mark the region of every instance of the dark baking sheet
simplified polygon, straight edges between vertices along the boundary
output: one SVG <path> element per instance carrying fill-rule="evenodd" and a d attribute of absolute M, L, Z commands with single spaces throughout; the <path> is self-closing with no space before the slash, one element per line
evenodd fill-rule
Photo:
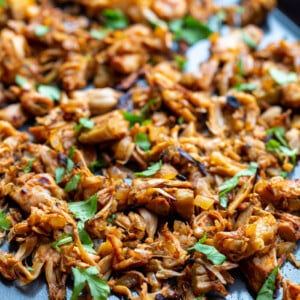
<path fill-rule="evenodd" d="M 270 14 L 263 28 L 265 32 L 265 37 L 260 47 L 264 47 L 271 42 L 283 39 L 290 41 L 300 40 L 300 28 L 295 24 L 285 15 L 277 9 Z M 25 287 L 16 282 L 10 282 L 0 277 L 0 300 L 43 300 L 48 299 L 48 293 L 44 279 L 45 278 L 40 278 Z M 209 297 L 209 299 L 219 300 L 223 299 L 232 300 L 251 300 L 255 298 L 248 292 L 246 284 L 243 280 L 243 276 L 239 270 L 232 271 L 232 273 L 235 278 L 235 284 L 231 286 L 228 286 L 229 295 L 225 298 L 214 294 Z M 209 41 L 202 41 L 197 44 L 188 50 L 187 54 L 188 58 L 187 69 L 190 71 L 197 71 L 199 63 L 206 60 L 209 56 Z M 281 269 L 282 275 L 294 282 L 300 284 L 300 271 L 294 267 L 288 262 L 286 262 Z M 300 165 L 295 170 L 291 177 L 294 178 L 300 178 Z M 300 244 L 297 251 L 295 251 L 296 256 L 300 261 Z M 282 299 L 282 291 L 279 289 L 276 299 Z M 3 251 L 8 250 L 8 245 L 4 244 L 1 248 Z M 67 299 L 69 299 L 72 291 L 68 288 L 67 295 Z M 228 3 L 228 1 L 217 1 L 221 4 Z M 115 300 L 119 298 L 112 296 L 108 299 Z M 224 31 L 228 30 L 225 26 Z"/>

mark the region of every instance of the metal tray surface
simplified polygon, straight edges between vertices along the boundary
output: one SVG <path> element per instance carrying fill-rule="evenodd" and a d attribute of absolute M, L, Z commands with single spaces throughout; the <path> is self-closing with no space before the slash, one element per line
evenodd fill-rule
<path fill-rule="evenodd" d="M 277 9 L 268 16 L 266 23 L 262 27 L 265 32 L 265 36 L 259 48 L 261 48 L 272 42 L 284 39 L 290 41 L 300 40 L 300 28 L 285 15 Z M 28 285 L 24 286 L 15 281 L 13 282 L 6 280 L 0 277 L 0 300 L 44 300 L 48 299 L 48 293 L 44 278 L 41 276 L 40 278 Z M 253 300 L 254 296 L 249 293 L 241 271 L 237 269 L 231 272 L 235 279 L 234 285 L 228 287 L 229 295 L 225 298 L 216 294 L 209 295 L 209 299 L 214 300 Z M 199 63 L 208 59 L 209 55 L 209 41 L 201 41 L 189 49 L 187 53 L 188 58 L 187 67 L 187 71 L 197 71 Z M 287 262 L 281 267 L 281 272 L 285 279 L 289 279 L 294 282 L 300 284 L 300 270 L 296 269 L 291 263 Z M 298 165 L 291 176 L 292 179 L 300 178 L 300 165 Z M 296 257 L 300 260 L 300 244 L 298 244 L 298 248 L 295 252 Z M 67 295 L 67 299 L 69 299 L 71 295 L 71 284 L 68 284 Z M 282 290 L 279 290 L 276 295 L 276 300 L 282 299 Z M 5 243 L 1 246 L 1 250 L 7 251 L 9 246 Z M 119 298 L 115 296 L 110 296 L 108 300 L 118 300 Z M 226 26 L 222 30 L 222 34 L 229 30 Z M 222 0 L 218 3 L 224 4 Z"/>

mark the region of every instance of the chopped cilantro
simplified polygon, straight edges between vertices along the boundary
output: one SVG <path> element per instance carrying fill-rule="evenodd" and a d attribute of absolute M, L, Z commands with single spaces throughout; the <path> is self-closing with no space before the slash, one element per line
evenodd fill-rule
<path fill-rule="evenodd" d="M 239 181 L 239 177 L 244 176 L 252 176 L 256 174 L 258 166 L 257 163 L 251 162 L 249 168 L 241 171 L 236 174 L 231 178 L 225 181 L 219 188 L 220 194 L 219 193 L 220 205 L 224 208 L 226 208 L 228 199 L 227 198 L 225 195 L 232 190 L 238 185 Z"/>
<path fill-rule="evenodd" d="M 51 245 L 56 251 L 60 252 L 60 250 L 59 246 L 61 246 L 68 243 L 72 242 L 73 240 L 72 236 L 68 235 L 64 233 L 55 241 L 56 242 L 51 243 Z"/>
<path fill-rule="evenodd" d="M 33 158 L 31 159 L 30 159 L 25 169 L 24 168 L 24 173 L 29 173 L 31 171 L 32 167 L 33 164 L 36 159 L 37 158 Z"/>
<path fill-rule="evenodd" d="M 194 44 L 200 40 L 208 38 L 213 32 L 212 31 L 208 26 L 209 25 L 204 24 L 190 16 L 187 16 L 183 18 L 183 19 L 171 21 L 169 25 L 170 30 L 174 33 L 174 39 L 175 41 L 182 40 L 186 41 L 190 45 Z"/>
<path fill-rule="evenodd" d="M 53 100 L 54 101 L 59 101 L 61 96 L 61 92 L 57 87 L 46 85 L 38 85 L 37 91 L 42 95 Z"/>
<path fill-rule="evenodd" d="M 215 247 L 208 245 L 202 244 L 206 241 L 207 235 L 207 233 L 205 233 L 203 237 L 192 247 L 187 250 L 194 250 L 204 254 L 208 260 L 209 260 L 215 264 L 216 265 L 221 265 L 226 260 L 226 256 L 225 256 L 218 251 Z"/>
<path fill-rule="evenodd" d="M 137 133 L 135 138 L 135 142 L 142 150 L 147 151 L 151 148 L 151 143 L 149 139 L 147 134 L 140 132 L 138 133 Z"/>
<path fill-rule="evenodd" d="M 242 35 L 242 39 L 244 43 L 248 46 L 252 48 L 256 48 L 257 46 L 256 42 L 253 39 L 250 35 L 245 32 L 243 32 Z"/>
<path fill-rule="evenodd" d="M 122 29 L 126 28 L 129 24 L 128 18 L 124 15 L 122 11 L 115 9 L 105 9 L 103 12 L 103 14 L 105 22 L 106 27 L 114 30 L 117 29 Z"/>
<path fill-rule="evenodd" d="M 91 38 L 92 37 L 96 39 L 100 40 L 104 39 L 108 32 L 108 30 L 103 28 L 101 29 L 97 29 L 99 30 L 93 29 L 90 31 Z"/>
<path fill-rule="evenodd" d="M 186 64 L 187 60 L 188 59 L 182 56 L 177 55 L 174 57 L 174 61 L 175 60 L 177 64 L 179 69 L 182 71 L 186 70 L 185 69 Z"/>
<path fill-rule="evenodd" d="M 74 215 L 77 219 L 79 219 L 84 222 L 94 216 L 97 210 L 97 194 L 96 194 L 84 201 L 69 203 L 68 202 L 68 207 L 69 209 Z"/>
<path fill-rule="evenodd" d="M 276 266 L 271 272 L 262 286 L 257 295 L 256 300 L 273 300 L 273 297 L 275 289 L 276 288 L 275 285 L 276 278 L 279 267 L 280 266 Z"/>
<path fill-rule="evenodd" d="M 74 285 L 73 292 L 71 296 L 70 300 L 76 300 L 84 288 L 88 285 L 93 299 L 96 300 L 107 300 L 110 292 L 110 289 L 106 281 L 98 276 L 99 272 L 96 267 L 90 267 L 86 269 L 83 269 L 79 267 L 72 267 L 72 272 L 74 279 Z"/>
<path fill-rule="evenodd" d="M 10 225 L 10 221 L 7 218 L 6 214 L 1 210 L 0 211 L 0 229 L 3 230 L 7 230 L 5 231 L 9 230 Z"/>
<path fill-rule="evenodd" d="M 43 25 L 40 25 L 36 26 L 36 27 L 34 32 L 36 36 L 42 36 L 49 32 L 50 31 L 50 27 L 48 26 Z"/>
<path fill-rule="evenodd" d="M 275 68 L 271 68 L 270 70 L 269 68 L 269 73 L 276 83 L 280 85 L 284 85 L 292 82 L 296 82 L 298 78 L 298 75 L 294 72 L 288 73 L 284 71 Z"/>
<path fill-rule="evenodd" d="M 60 168 L 56 168 L 55 173 L 55 177 L 57 185 L 58 184 L 62 182 L 65 171 L 66 170 L 62 167 L 58 167 Z"/>
<path fill-rule="evenodd" d="M 81 175 L 81 173 L 74 175 L 67 183 L 64 189 L 66 192 L 70 192 L 76 190 L 80 181 Z"/>
<path fill-rule="evenodd" d="M 151 176 L 155 174 L 161 169 L 162 165 L 162 161 L 161 160 L 155 163 L 152 163 L 148 168 L 147 170 L 140 172 L 133 173 L 137 176 L 146 177 Z"/>
<path fill-rule="evenodd" d="M 20 75 L 16 75 L 15 81 L 19 86 L 23 87 L 27 84 L 27 80 L 22 76 Z"/>
<path fill-rule="evenodd" d="M 86 118 L 80 118 L 79 120 L 79 124 L 75 125 L 74 130 L 77 131 L 81 130 L 82 128 L 91 129 L 94 127 L 94 121 L 92 119 Z"/>

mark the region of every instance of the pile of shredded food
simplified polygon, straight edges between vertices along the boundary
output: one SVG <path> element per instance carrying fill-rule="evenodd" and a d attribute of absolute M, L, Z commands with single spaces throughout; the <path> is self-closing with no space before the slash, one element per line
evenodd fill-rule
<path fill-rule="evenodd" d="M 67 281 L 72 291 L 71 298 L 106 300 L 111 294 L 130 299 L 152 300 L 175 299 L 191 300 L 209 299 L 210 295 L 228 295 L 226 288 L 235 282 L 231 270 L 236 269 L 243 274 L 252 294 L 259 300 L 272 300 L 276 290 L 283 286 L 283 300 L 299 300 L 300 286 L 282 277 L 279 269 L 287 260 L 300 267 L 293 252 L 300 237 L 300 180 L 287 179 L 296 165 L 300 147 L 300 44 L 282 40 L 261 48 L 263 31 L 258 27 L 275 6 L 275 0 L 244 0 L 238 5 L 221 7 L 209 0 L 130 0 L 126 1 L 86 0 L 0 0 L 0 234 L 3 243 L 11 243 L 10 252 L 0 251 L 0 275 L 27 285 L 43 274 L 48 285 L 49 299 L 65 300 Z M 210 57 L 191 73 L 186 70 L 186 50 L 201 39 L 210 41 Z M 228 25 L 226 34 L 221 30 Z"/>

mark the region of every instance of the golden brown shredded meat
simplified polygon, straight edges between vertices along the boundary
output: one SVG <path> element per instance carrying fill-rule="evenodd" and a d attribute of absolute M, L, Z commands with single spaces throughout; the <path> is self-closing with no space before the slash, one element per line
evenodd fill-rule
<path fill-rule="evenodd" d="M 276 5 L 275 0 L 244 0 L 238 5 L 222 7 L 210 0 L 132 0 L 128 1 L 68 0 L 47 1 L 29 0 L 0 0 L 0 241 L 13 244 L 9 251 L 0 250 L 0 275 L 27 285 L 43 274 L 48 285 L 49 299 L 65 300 L 67 278 L 73 279 L 73 298 L 104 300 L 111 295 L 121 295 L 130 299 L 158 300 L 169 299 L 207 299 L 216 293 L 227 296 L 227 285 L 235 283 L 231 270 L 237 268 L 243 273 L 251 290 L 259 295 L 265 292 L 272 294 L 282 283 L 285 300 L 299 299 L 299 285 L 283 278 L 278 271 L 287 258 L 299 266 L 293 253 L 300 238 L 300 180 L 287 178 L 297 164 L 300 147 L 300 89 L 299 42 L 278 41 L 261 48 L 264 32 L 259 26 Z M 194 72 L 184 71 L 186 49 L 201 39 L 208 39 L 210 43 L 209 58 Z M 231 25 L 226 35 L 221 32 L 212 23 Z"/>

